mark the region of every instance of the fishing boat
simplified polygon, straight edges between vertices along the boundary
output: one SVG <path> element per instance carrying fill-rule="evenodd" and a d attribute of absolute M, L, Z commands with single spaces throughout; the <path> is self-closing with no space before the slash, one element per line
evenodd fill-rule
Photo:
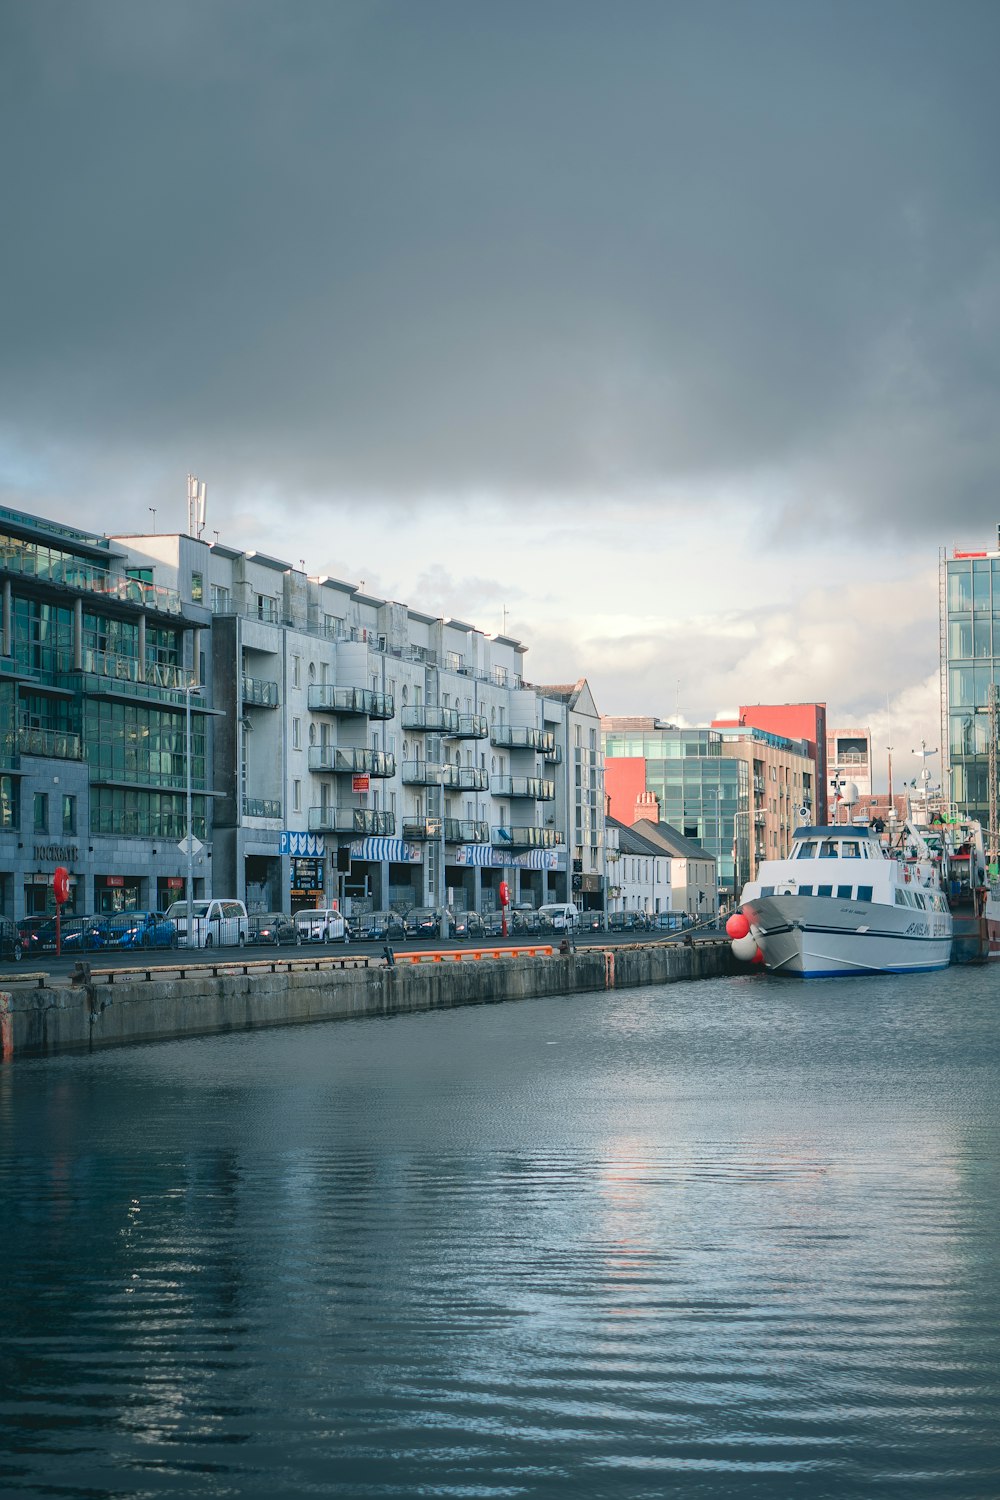
<path fill-rule="evenodd" d="M 896 831 L 894 843 L 884 843 L 875 830 L 850 824 L 800 827 L 794 832 L 788 858 L 761 862 L 756 879 L 744 887 L 740 907 L 767 971 L 777 974 L 805 978 L 943 970 L 951 960 L 953 920 L 942 884 L 941 864 L 917 827 L 908 822 Z"/>

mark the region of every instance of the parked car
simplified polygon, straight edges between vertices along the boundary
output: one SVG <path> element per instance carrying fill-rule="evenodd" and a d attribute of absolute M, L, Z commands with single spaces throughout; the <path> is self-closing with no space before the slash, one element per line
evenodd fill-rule
<path fill-rule="evenodd" d="M 18 925 L 18 932 L 21 939 L 23 952 L 32 953 L 55 951 L 56 943 L 56 934 L 55 919 L 50 916 L 40 915 L 21 919 Z"/>
<path fill-rule="evenodd" d="M 332 908 L 300 909 L 295 915 L 295 920 L 302 942 L 349 942 L 349 934 L 345 918 L 339 909 Z"/>
<path fill-rule="evenodd" d="M 542 927 L 541 919 L 537 910 L 528 903 L 520 903 L 513 908 L 512 915 L 514 933 L 535 934 L 541 931 Z"/>
<path fill-rule="evenodd" d="M 440 932 L 440 922 L 438 912 L 431 908 L 414 908 L 407 915 L 404 923 L 405 937 L 410 938 L 422 938 L 437 937 Z"/>
<path fill-rule="evenodd" d="M 484 929 L 482 919 L 475 910 L 456 912 L 451 919 L 451 936 L 457 939 L 474 939 L 482 936 Z"/>
<path fill-rule="evenodd" d="M 88 915 L 83 917 L 61 918 L 60 946 L 62 950 L 70 953 L 82 951 L 92 951 L 112 946 L 112 935 L 106 917 Z"/>
<path fill-rule="evenodd" d="M 606 924 L 604 912 L 599 910 L 585 910 L 580 913 L 579 920 L 579 931 L 604 931 Z"/>
<path fill-rule="evenodd" d="M 249 941 L 254 944 L 278 946 L 285 945 L 299 945 L 303 941 L 300 926 L 291 917 L 279 912 L 273 912 L 251 917 Z"/>
<path fill-rule="evenodd" d="M 539 916 L 544 928 L 549 928 L 556 931 L 575 929 L 579 923 L 579 912 L 577 906 L 573 903 L 551 903 L 543 905 L 539 908 Z"/>
<path fill-rule="evenodd" d="M 186 901 L 173 902 L 165 917 L 176 925 L 178 946 L 243 946 L 248 939 L 249 921 L 245 905 L 242 900 L 217 898 L 209 900 L 196 900 L 192 902 L 192 930 L 190 943 L 188 935 L 188 910 Z"/>
<path fill-rule="evenodd" d="M 104 921 L 104 945 L 129 949 L 142 948 L 172 948 L 177 946 L 177 925 L 163 913 L 154 911 L 132 911 L 118 914 Z"/>
<path fill-rule="evenodd" d="M 482 931 L 484 937 L 496 937 L 503 935 L 503 915 L 500 909 L 482 913 Z M 510 930 L 510 924 L 508 920 L 508 933 Z"/>
<path fill-rule="evenodd" d="M 629 932 L 642 931 L 647 930 L 648 923 L 644 913 L 636 911 L 612 912 L 608 919 L 608 926 L 610 931 Z"/>
<path fill-rule="evenodd" d="M 6 917 L 0 917 L 0 958 L 9 959 L 16 963 L 21 961 L 24 951 L 24 946 L 19 929 L 13 919 Z"/>
<path fill-rule="evenodd" d="M 387 910 L 362 914 L 356 920 L 356 930 L 359 941 L 383 941 L 392 942 L 401 941 L 405 935 L 404 919 L 396 912 Z"/>

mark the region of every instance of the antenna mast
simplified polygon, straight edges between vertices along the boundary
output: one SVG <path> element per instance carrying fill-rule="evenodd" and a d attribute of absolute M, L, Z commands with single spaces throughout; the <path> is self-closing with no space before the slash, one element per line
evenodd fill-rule
<path fill-rule="evenodd" d="M 194 476 L 189 474 L 187 479 L 188 519 L 187 531 L 190 536 L 200 539 L 205 528 L 207 499 L 205 483 L 200 481 Z"/>

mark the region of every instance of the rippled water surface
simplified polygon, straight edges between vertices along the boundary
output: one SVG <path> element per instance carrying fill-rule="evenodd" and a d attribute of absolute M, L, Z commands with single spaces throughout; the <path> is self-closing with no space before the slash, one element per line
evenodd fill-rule
<path fill-rule="evenodd" d="M 998 966 L 904 979 L 795 984 L 758 977 L 216 1038 L 14 1065 L 0 1071 L 0 1493 L 63 1496 L 623 1497 L 1000 1496 L 1000 1380 Z"/>

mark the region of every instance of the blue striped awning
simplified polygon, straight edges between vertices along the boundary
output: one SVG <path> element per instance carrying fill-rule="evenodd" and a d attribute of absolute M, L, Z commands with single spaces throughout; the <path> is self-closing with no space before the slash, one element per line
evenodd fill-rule
<path fill-rule="evenodd" d="M 351 841 L 351 859 L 379 862 L 418 864 L 422 862 L 420 845 L 398 838 L 382 837 L 370 837 Z"/>
<path fill-rule="evenodd" d="M 474 866 L 492 866 L 501 862 L 501 856 L 495 852 L 489 844 L 464 844 L 457 848 L 454 862 L 459 865 Z"/>

